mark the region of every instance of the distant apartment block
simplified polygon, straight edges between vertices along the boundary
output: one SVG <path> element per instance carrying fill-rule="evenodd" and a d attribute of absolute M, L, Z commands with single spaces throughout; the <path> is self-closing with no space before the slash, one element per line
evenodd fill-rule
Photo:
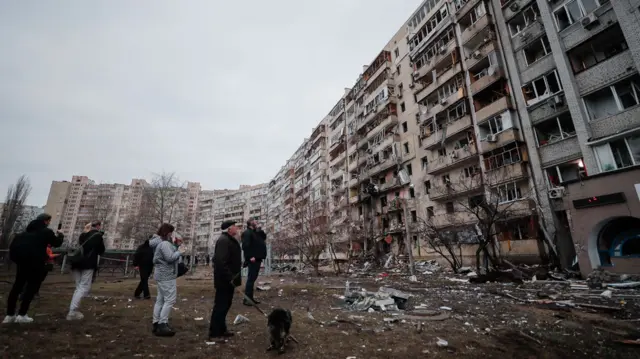
<path fill-rule="evenodd" d="M 640 251 L 640 74 L 640 1 L 555 0 L 428 0 L 423 2 L 360 75 L 272 180 L 269 189 L 269 226 L 276 234 L 290 220 L 297 193 L 314 193 L 311 188 L 328 197 L 330 221 L 339 234 L 338 241 L 349 242 L 351 252 L 367 250 L 367 242 L 352 237 L 348 227 L 373 228 L 379 235 L 374 246 L 399 254 L 407 242 L 406 231 L 421 218 L 444 230 L 452 230 L 473 237 L 474 221 L 459 203 L 470 203 L 487 193 L 495 193 L 503 204 L 522 209 L 499 227 L 498 239 L 504 255 L 519 258 L 536 257 L 545 237 L 554 244 L 565 266 L 577 259 L 584 274 L 598 267 L 621 272 L 637 271 Z M 311 166 L 323 169 L 321 158 L 329 165 L 327 175 L 319 175 L 319 182 L 309 183 Z M 416 237 L 412 237 L 414 255 L 429 256 L 429 249 Z M 322 149 L 322 154 L 312 159 L 312 149 Z"/>

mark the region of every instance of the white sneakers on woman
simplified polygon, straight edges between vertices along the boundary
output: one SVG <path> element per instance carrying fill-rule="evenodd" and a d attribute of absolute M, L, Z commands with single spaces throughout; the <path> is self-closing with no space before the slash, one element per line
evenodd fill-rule
<path fill-rule="evenodd" d="M 31 323 L 35 320 L 27 315 L 10 316 L 8 314 L 4 319 L 2 323 L 3 324 L 8 324 L 13 323 L 24 324 Z"/>

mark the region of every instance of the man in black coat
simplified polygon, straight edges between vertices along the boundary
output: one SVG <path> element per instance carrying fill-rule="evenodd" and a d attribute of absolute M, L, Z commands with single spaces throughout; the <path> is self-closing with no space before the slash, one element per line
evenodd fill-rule
<path fill-rule="evenodd" d="M 211 316 L 209 334 L 209 339 L 228 337 L 234 336 L 227 328 L 226 321 L 227 315 L 232 303 L 235 287 L 241 286 L 242 252 L 241 247 L 236 238 L 238 231 L 235 221 L 224 221 L 221 225 L 222 234 L 215 243 L 213 262 L 214 272 L 214 286 L 216 291 L 215 296 L 214 305 Z"/>
<path fill-rule="evenodd" d="M 141 294 L 144 294 L 144 299 L 151 299 L 148 280 L 153 270 L 153 262 L 154 252 L 149 243 L 149 240 L 147 240 L 138 247 L 134 255 L 133 264 L 135 268 L 139 271 L 140 277 L 140 281 L 134 293 L 134 297 L 139 298 Z"/>
<path fill-rule="evenodd" d="M 38 290 L 43 279 L 42 273 L 45 271 L 45 264 L 48 257 L 47 252 L 47 246 L 57 247 L 61 246 L 63 242 L 63 235 L 59 231 L 56 235 L 48 226 L 51 221 L 51 216 L 45 213 L 40 215 L 27 226 L 26 231 L 17 235 L 12 242 L 10 248 L 10 257 L 17 265 L 16 277 L 7 300 L 7 312 L 3 323 L 30 323 L 34 320 L 27 315 L 29 307 L 34 295 Z M 26 286 L 17 317 L 15 312 L 19 294 Z"/>
<path fill-rule="evenodd" d="M 266 240 L 266 234 L 259 226 L 255 219 L 250 219 L 247 223 L 247 228 L 242 235 L 242 247 L 244 254 L 245 265 L 248 267 L 248 272 L 245 290 L 245 295 L 253 301 L 253 303 L 249 301 L 245 298 L 243 302 L 246 305 L 258 304 L 261 303 L 254 298 L 254 286 L 259 274 L 262 262 L 266 257 L 267 253 Z"/>

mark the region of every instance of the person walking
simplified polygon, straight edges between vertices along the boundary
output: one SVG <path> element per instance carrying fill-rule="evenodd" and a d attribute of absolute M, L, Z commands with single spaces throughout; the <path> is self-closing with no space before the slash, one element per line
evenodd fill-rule
<path fill-rule="evenodd" d="M 168 322 L 172 307 L 175 303 L 177 298 L 177 288 L 176 279 L 178 275 L 178 266 L 182 255 L 184 251 L 184 247 L 180 247 L 182 240 L 177 238 L 172 243 L 172 235 L 175 229 L 173 225 L 165 223 L 160 226 L 156 235 L 149 241 L 150 245 L 154 252 L 153 263 L 155 266 L 154 278 L 157 284 L 157 293 L 156 300 L 153 311 L 153 334 L 162 337 L 170 337 L 175 335 L 175 331 L 169 326 Z"/>
<path fill-rule="evenodd" d="M 95 272 L 98 268 L 98 257 L 104 254 L 105 250 L 103 234 L 101 227 L 103 222 L 96 220 L 85 226 L 85 231 L 79 236 L 78 243 L 83 248 L 83 254 L 81 259 L 71 264 L 72 274 L 75 281 L 75 288 L 66 319 L 70 321 L 83 319 L 84 315 L 78 311 L 81 301 L 90 291 Z"/>
<path fill-rule="evenodd" d="M 48 246 L 57 247 L 62 246 L 64 235 L 60 232 L 55 233 L 48 227 L 51 221 L 51 215 L 45 213 L 40 215 L 27 226 L 25 232 L 17 234 L 10 246 L 10 259 L 16 263 L 17 267 L 14 283 L 7 299 L 7 311 L 3 323 L 30 323 L 34 320 L 27 315 L 30 304 L 43 279 Z M 16 309 L 18 298 L 25 285 L 26 289 L 22 298 L 20 307 L 16 317 Z"/>
<path fill-rule="evenodd" d="M 52 272 L 55 262 L 55 258 L 59 256 L 59 254 L 54 254 L 51 245 L 48 245 L 46 251 L 47 255 L 47 259 L 45 263 L 44 270 L 42 274 L 42 278 L 34 295 L 34 298 L 39 298 L 39 290 L 42 284 L 45 280 L 51 270 Z M 26 284 L 20 296 L 20 301 L 24 297 L 26 290 L 27 286 Z"/>
<path fill-rule="evenodd" d="M 259 226 L 258 222 L 254 219 L 250 219 L 247 223 L 247 228 L 242 235 L 242 248 L 244 255 L 245 264 L 248 268 L 247 283 L 246 281 L 245 294 L 246 296 L 243 301 L 243 304 L 250 306 L 254 304 L 259 304 L 260 302 L 254 298 L 254 287 L 260 271 L 262 261 L 266 258 L 267 253 L 266 240 L 266 234 Z M 251 299 L 250 302 L 247 298 Z"/>
<path fill-rule="evenodd" d="M 138 299 L 142 293 L 145 299 L 150 299 L 151 297 L 148 282 L 148 280 L 153 270 L 153 262 L 154 252 L 150 245 L 150 240 L 147 240 L 138 247 L 134 255 L 133 264 L 138 271 L 140 276 L 140 281 L 134 292 L 134 297 Z"/>
<path fill-rule="evenodd" d="M 216 242 L 214 251 L 213 262 L 215 295 L 214 304 L 210 320 L 209 335 L 210 339 L 229 337 L 235 335 L 227 329 L 226 321 L 226 317 L 232 304 L 233 296 L 235 288 L 241 286 L 242 252 L 241 247 L 236 238 L 238 234 L 238 229 L 235 221 L 228 220 L 223 222 L 221 226 L 222 233 Z"/>

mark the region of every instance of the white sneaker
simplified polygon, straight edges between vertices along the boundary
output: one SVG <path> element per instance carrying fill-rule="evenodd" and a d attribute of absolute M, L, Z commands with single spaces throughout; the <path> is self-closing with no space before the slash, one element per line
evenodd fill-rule
<path fill-rule="evenodd" d="M 16 319 L 16 315 L 12 316 L 6 315 L 2 323 L 3 324 L 7 324 L 14 323 Z"/>
<path fill-rule="evenodd" d="M 22 315 L 18 315 L 15 319 L 15 323 L 20 323 L 22 324 L 31 323 L 35 320 L 27 315 L 20 316 Z"/>
<path fill-rule="evenodd" d="M 84 318 L 84 315 L 81 313 L 77 311 L 72 311 L 70 312 L 69 312 L 66 318 L 67 320 L 71 321 L 76 320 L 80 320 Z"/>

